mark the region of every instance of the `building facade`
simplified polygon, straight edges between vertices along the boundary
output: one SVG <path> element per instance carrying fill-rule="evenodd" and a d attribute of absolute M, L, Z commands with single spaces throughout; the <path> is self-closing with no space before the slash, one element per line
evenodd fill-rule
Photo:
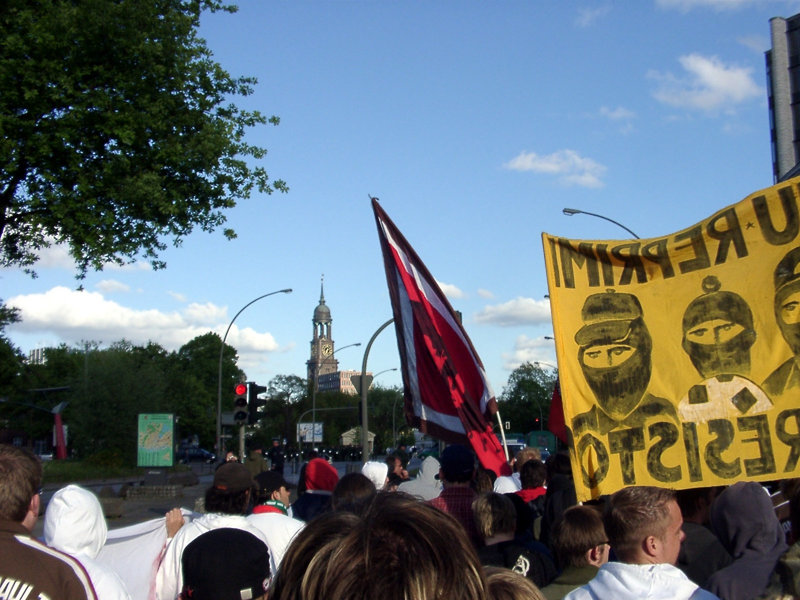
<path fill-rule="evenodd" d="M 800 173 L 800 84 L 800 14 L 787 18 L 777 17 L 770 19 L 771 49 L 766 52 L 766 68 L 768 103 L 773 171 L 773 181 L 777 183 Z"/>
<path fill-rule="evenodd" d="M 358 393 L 350 378 L 354 375 L 360 375 L 361 371 L 349 370 L 340 371 L 338 360 L 334 357 L 335 345 L 332 335 L 332 321 L 331 312 L 324 299 L 324 281 L 321 285 L 320 301 L 314 311 L 312 320 L 313 328 L 313 335 L 310 344 L 310 357 L 307 363 L 307 377 L 310 385 L 316 385 L 316 391 L 338 391 L 353 395 Z M 372 376 L 368 371 L 367 375 Z"/>
<path fill-rule="evenodd" d="M 310 357 L 307 363 L 307 379 L 313 384 L 315 378 L 338 371 L 338 360 L 334 357 L 335 345 L 332 335 L 332 319 L 330 310 L 324 300 L 324 280 L 321 285 L 319 305 L 314 310 L 312 321 L 313 327 L 313 335 L 310 344 Z"/>

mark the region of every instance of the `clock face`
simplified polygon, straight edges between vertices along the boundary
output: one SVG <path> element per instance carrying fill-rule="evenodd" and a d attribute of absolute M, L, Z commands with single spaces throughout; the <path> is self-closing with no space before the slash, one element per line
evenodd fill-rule
<path fill-rule="evenodd" d="M 321 346 L 322 355 L 327 356 L 331 355 L 332 351 L 332 346 L 329 344 L 325 344 Z"/>

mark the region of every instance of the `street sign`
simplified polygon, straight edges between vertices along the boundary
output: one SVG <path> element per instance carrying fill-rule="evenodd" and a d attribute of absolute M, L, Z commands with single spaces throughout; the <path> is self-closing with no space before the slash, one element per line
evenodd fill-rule
<path fill-rule="evenodd" d="M 361 394 L 361 383 L 362 375 L 354 375 L 350 377 L 351 381 L 359 395 Z M 373 380 L 373 375 L 366 375 L 365 377 L 367 385 L 368 390 Z"/>

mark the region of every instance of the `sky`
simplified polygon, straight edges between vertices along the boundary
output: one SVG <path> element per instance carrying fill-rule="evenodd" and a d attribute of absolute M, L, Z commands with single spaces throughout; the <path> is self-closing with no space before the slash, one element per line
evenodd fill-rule
<path fill-rule="evenodd" d="M 8 338 L 23 351 L 62 344 L 79 348 L 88 340 L 105 347 L 123 338 L 138 345 L 153 341 L 172 351 L 209 330 L 223 335 L 236 314 L 254 298 L 289 287 L 294 291 L 257 300 L 238 315 L 227 337 L 249 379 L 263 385 L 276 375 L 305 375 L 322 277 L 340 369 L 360 369 L 368 341 L 392 314 L 370 197 L 375 196 L 447 294 L 482 360 L 494 392 L 500 395 L 512 370 L 527 360 L 555 364 L 541 232 L 581 239 L 628 239 L 629 234 L 609 221 L 583 214 L 565 216 L 563 207 L 603 214 L 645 238 L 673 234 L 772 183 L 764 51 L 770 47 L 769 18 L 800 13 L 800 0 L 503 1 L 454 0 L 387 2 L 374 1 L 240 0 L 238 13 L 204 14 L 200 32 L 219 63 L 232 75 L 258 78 L 252 95 L 235 101 L 241 107 L 280 117 L 280 125 L 249 130 L 246 141 L 269 149 L 262 164 L 271 176 L 288 182 L 287 194 L 255 195 L 225 213 L 238 238 L 197 231 L 162 255 L 167 268 L 155 271 L 145 262 L 88 273 L 81 291 L 68 253 L 58 246 L 42 252 L 35 279 L 16 269 L 0 269 L 0 298 L 20 310 L 22 321 L 7 328 Z M 381 386 L 402 385 L 399 358 L 393 327 L 376 336 L 366 365 Z"/>

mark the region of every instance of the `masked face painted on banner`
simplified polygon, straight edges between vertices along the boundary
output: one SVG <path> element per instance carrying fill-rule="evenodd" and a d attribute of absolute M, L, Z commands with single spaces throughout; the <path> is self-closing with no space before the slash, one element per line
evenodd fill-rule
<path fill-rule="evenodd" d="M 747 374 L 750 369 L 750 349 L 756 338 L 753 326 L 753 317 L 749 307 L 742 297 L 732 292 L 720 291 L 720 282 L 715 276 L 708 276 L 703 281 L 703 289 L 705 293 L 694 300 L 686 309 L 683 319 L 683 347 L 689 356 L 694 366 L 703 377 L 709 378 L 725 374 Z"/>
<path fill-rule="evenodd" d="M 784 338 L 795 355 L 800 355 L 800 285 L 798 285 L 798 289 L 781 294 L 776 299 L 776 312 L 777 322 Z"/>
<path fill-rule="evenodd" d="M 587 383 L 595 395 L 602 410 L 617 421 L 628 415 L 636 408 L 644 394 L 649 382 L 651 371 L 650 361 L 652 341 L 643 320 L 641 305 L 634 295 L 609 290 L 603 293 L 593 294 L 587 298 L 582 309 L 582 318 L 584 325 L 574 336 L 580 347 L 579 360 Z"/>
<path fill-rule="evenodd" d="M 651 357 L 652 341 L 642 318 L 630 322 L 626 337 L 618 340 L 598 339 L 591 344 L 580 348 L 579 355 L 582 370 L 587 382 L 597 399 L 601 409 L 612 418 L 619 420 L 630 414 L 637 406 L 644 395 L 648 385 L 651 373 Z"/>

